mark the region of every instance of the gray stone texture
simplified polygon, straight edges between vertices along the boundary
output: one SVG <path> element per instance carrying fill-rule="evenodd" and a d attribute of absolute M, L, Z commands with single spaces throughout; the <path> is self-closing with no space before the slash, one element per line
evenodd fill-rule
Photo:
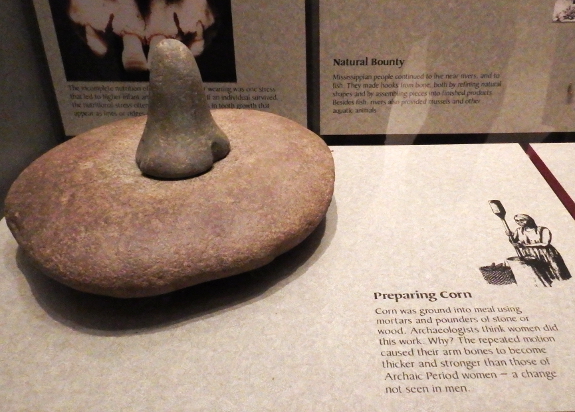
<path fill-rule="evenodd" d="M 161 178 L 185 178 L 198 175 L 209 170 L 215 162 L 225 157 L 231 151 L 228 139 L 213 119 L 204 93 L 202 79 L 193 55 L 187 47 L 178 40 L 166 39 L 159 43 L 151 52 L 151 69 L 148 117 L 141 141 L 137 148 L 136 161 L 142 172 L 150 176 Z"/>

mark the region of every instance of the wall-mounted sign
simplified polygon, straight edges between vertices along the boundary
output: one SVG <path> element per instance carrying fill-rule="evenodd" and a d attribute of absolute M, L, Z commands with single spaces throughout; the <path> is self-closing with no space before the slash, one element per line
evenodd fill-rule
<path fill-rule="evenodd" d="M 195 56 L 203 78 L 211 108 L 248 108 L 274 112 L 292 119 L 303 125 L 307 125 L 305 23 L 304 2 L 277 1 L 272 8 L 262 0 L 251 1 L 247 4 L 230 0 L 104 0 L 100 1 L 80 0 L 34 0 L 39 23 L 65 129 L 66 135 L 75 135 L 91 128 L 118 119 L 146 114 L 147 105 L 148 58 L 150 48 L 165 38 L 175 38 L 185 43 Z"/>
<path fill-rule="evenodd" d="M 482 0 L 471 2 L 436 1 L 432 4 L 418 1 L 387 0 L 375 2 L 332 0 L 320 2 L 320 133 L 326 134 L 526 133 L 575 130 L 575 102 L 573 98 L 575 78 L 575 26 L 557 22 L 575 22 L 575 6 L 571 0 L 529 0 L 518 2 L 503 2 L 496 0 Z"/>

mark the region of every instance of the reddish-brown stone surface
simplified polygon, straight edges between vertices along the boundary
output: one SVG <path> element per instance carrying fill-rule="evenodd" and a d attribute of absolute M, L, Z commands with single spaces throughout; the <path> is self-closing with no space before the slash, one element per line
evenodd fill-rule
<path fill-rule="evenodd" d="M 246 110 L 214 110 L 213 116 L 230 141 L 232 152 L 205 174 L 185 180 L 159 180 L 143 176 L 133 158 L 145 123 L 145 117 L 122 120 L 87 132 L 55 148 L 31 164 L 14 183 L 6 199 L 6 220 L 18 243 L 46 274 L 63 283 L 82 291 L 119 297 L 135 297 L 157 295 L 210 280 L 233 275 L 262 266 L 298 244 L 311 233 L 324 217 L 333 195 L 334 167 L 330 150 L 318 136 L 292 121 L 269 113 Z"/>

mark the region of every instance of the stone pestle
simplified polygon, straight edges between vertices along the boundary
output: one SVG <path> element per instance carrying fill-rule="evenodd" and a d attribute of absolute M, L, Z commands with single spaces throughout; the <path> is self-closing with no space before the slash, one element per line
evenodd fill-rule
<path fill-rule="evenodd" d="M 184 44 L 177 40 L 167 39 L 160 42 L 150 53 L 150 83 L 148 116 L 144 130 L 136 152 L 136 162 L 142 173 L 148 176 L 164 179 L 182 179 L 199 175 L 210 170 L 215 162 L 226 157 L 230 150 L 230 144 L 227 137 L 214 120 L 207 102 L 200 73 L 192 53 Z"/>

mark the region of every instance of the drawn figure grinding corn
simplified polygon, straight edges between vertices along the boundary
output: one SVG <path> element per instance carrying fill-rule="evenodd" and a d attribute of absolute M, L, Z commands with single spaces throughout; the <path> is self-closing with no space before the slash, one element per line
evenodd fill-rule
<path fill-rule="evenodd" d="M 540 273 L 550 284 L 554 281 L 559 280 L 566 280 L 571 278 L 571 274 L 566 266 L 562 257 L 558 251 L 551 245 L 552 235 L 548 228 L 541 226 L 537 226 L 533 218 L 525 214 L 518 214 L 513 218 L 519 227 L 515 231 L 510 237 L 510 241 L 517 249 L 521 253 L 521 257 L 525 260 L 531 260 Z"/>
<path fill-rule="evenodd" d="M 509 266 L 499 265 L 485 266 L 480 269 L 488 283 L 499 284 L 520 283 L 520 280 L 534 280 L 535 285 L 551 286 L 553 282 L 571 279 L 571 275 L 561 255 L 551 243 L 552 237 L 551 231 L 545 227 L 537 225 L 532 217 L 526 214 L 518 214 L 513 217 L 518 227 L 513 232 L 509 227 L 505 219 L 506 212 L 500 200 L 490 200 L 489 204 L 494 214 L 502 220 L 509 241 L 515 249 L 517 256 L 508 258 L 506 262 Z M 509 281 L 501 280 L 504 276 L 500 276 L 497 281 L 491 281 L 497 271 L 504 274 L 506 271 Z"/>

